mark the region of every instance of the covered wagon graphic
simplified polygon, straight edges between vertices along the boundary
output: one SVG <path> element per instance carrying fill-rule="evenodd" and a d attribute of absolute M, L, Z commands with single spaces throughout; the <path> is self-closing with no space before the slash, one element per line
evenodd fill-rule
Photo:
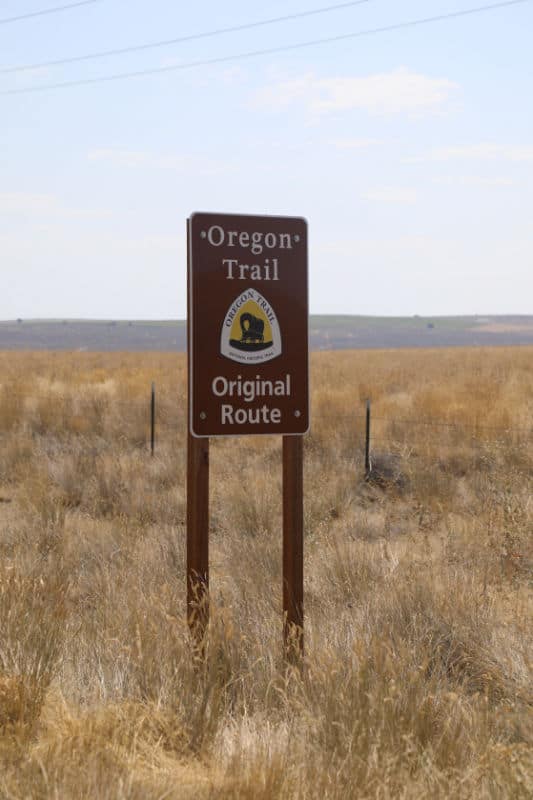
<path fill-rule="evenodd" d="M 265 342 L 265 320 L 248 312 L 245 312 L 239 315 L 239 322 L 241 331 L 241 335 L 239 339 L 230 339 L 231 346 L 243 351 L 259 351 L 272 347 L 272 340 Z"/>

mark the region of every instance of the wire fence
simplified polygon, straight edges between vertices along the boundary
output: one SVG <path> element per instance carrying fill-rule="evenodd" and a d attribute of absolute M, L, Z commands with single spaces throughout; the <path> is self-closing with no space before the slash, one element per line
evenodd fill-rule
<path fill-rule="evenodd" d="M 151 405 L 151 400 L 148 394 L 147 401 L 136 399 L 122 399 L 107 395 L 95 396 L 85 400 L 67 395 L 53 392 L 41 394 L 5 391 L 6 385 L 0 387 L 0 425 L 2 421 L 3 404 L 8 400 L 17 398 L 23 401 L 54 401 L 68 405 L 75 405 L 81 407 L 89 405 L 102 410 L 117 407 L 133 409 L 148 413 Z M 462 422 L 432 418 L 411 418 L 391 416 L 372 415 L 372 422 L 420 427 L 439 428 L 462 431 L 475 431 L 479 433 L 492 432 L 497 432 L 509 434 L 522 434 L 527 437 L 533 436 L 533 426 L 529 427 L 509 425 L 486 425 L 475 422 Z M 356 422 L 365 421 L 366 415 L 362 413 L 315 413 L 311 410 L 311 423 L 332 421 L 347 422 Z M 158 408 L 158 420 L 167 426 L 182 425 L 179 420 L 168 419 L 169 410 Z M 165 404 L 173 402 L 178 409 L 181 401 L 182 411 L 187 399 L 182 396 L 174 397 L 170 401 L 168 393 L 165 397 Z"/>
<path fill-rule="evenodd" d="M 32 403 L 42 401 L 53 402 L 82 409 L 88 406 L 100 411 L 111 410 L 115 407 L 126 408 L 143 413 L 151 412 L 152 399 L 151 393 L 147 393 L 147 399 L 125 399 L 105 394 L 85 398 L 52 391 L 47 393 L 11 391 L 8 385 L 4 384 L 0 386 L 0 425 L 5 406 L 9 401 L 18 399 L 24 403 Z M 474 431 L 478 433 L 492 432 L 510 434 L 521 434 L 527 437 L 533 436 L 533 425 L 530 427 L 510 425 L 487 425 L 476 422 L 461 422 L 447 419 L 429 418 L 410 418 L 402 416 L 385 416 L 372 414 L 373 423 L 385 423 L 389 425 L 396 425 L 435 428 L 443 428 L 460 431 Z M 186 396 L 166 392 L 164 398 L 165 407 L 158 406 L 158 421 L 168 426 L 181 426 L 181 420 L 169 418 L 169 414 L 174 414 L 181 409 L 182 415 L 186 404 Z M 367 419 L 364 413 L 331 413 L 315 412 L 311 409 L 311 422 L 329 422 L 333 420 L 340 422 L 363 422 Z M 171 412 L 167 406 L 172 403 L 176 407 Z"/>
<path fill-rule="evenodd" d="M 422 417 L 417 418 L 379 413 L 375 416 L 368 400 L 365 412 L 326 413 L 321 409 L 311 415 L 309 446 L 323 439 L 336 459 L 354 465 L 364 463 L 365 478 L 388 470 L 394 478 L 394 463 L 383 468 L 383 458 L 400 459 L 413 465 L 423 461 L 427 467 L 445 471 L 450 468 L 454 453 L 462 452 L 463 457 L 479 464 L 488 454 L 507 449 L 507 455 L 513 452 L 522 469 L 531 472 L 531 452 L 533 448 L 533 427 L 506 425 L 485 425 L 478 422 Z M 153 457 L 160 448 L 175 445 L 184 448 L 187 430 L 187 399 L 177 387 L 167 388 L 157 395 L 154 383 L 146 394 L 146 399 L 117 397 L 109 394 L 74 397 L 63 391 L 27 392 L 3 383 L 0 387 L 0 439 L 19 434 L 42 435 L 49 433 L 71 435 L 96 433 L 110 440 L 110 447 L 116 441 L 147 450 Z M 499 468 L 493 459 L 491 473 Z M 42 401 L 45 410 L 38 408 Z"/>

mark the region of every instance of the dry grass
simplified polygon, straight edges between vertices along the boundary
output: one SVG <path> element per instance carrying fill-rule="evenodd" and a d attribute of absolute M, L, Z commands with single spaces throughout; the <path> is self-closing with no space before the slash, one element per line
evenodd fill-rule
<path fill-rule="evenodd" d="M 319 353 L 312 358 L 313 428 L 306 440 L 306 659 L 302 673 L 284 667 L 281 656 L 281 494 L 280 441 L 272 437 L 212 441 L 211 552 L 212 618 L 204 659 L 193 653 L 185 622 L 185 365 L 183 357 L 151 354 L 0 354 L 0 798 L 193 798 L 197 799 L 339 798 L 530 798 L 533 794 L 533 604 L 532 489 L 533 350 L 519 349 Z M 363 402 L 372 397 L 375 483 L 363 481 Z M 155 459 L 147 451 L 150 381 L 157 384 L 158 434 Z"/>

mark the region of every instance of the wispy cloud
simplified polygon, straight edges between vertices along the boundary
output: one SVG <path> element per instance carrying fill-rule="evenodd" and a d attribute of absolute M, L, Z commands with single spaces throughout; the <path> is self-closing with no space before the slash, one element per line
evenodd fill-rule
<path fill-rule="evenodd" d="M 0 194 L 0 212 L 4 215 L 14 214 L 18 216 L 44 217 L 75 218 L 108 218 L 112 212 L 107 209 L 79 208 L 66 206 L 58 196 L 53 194 L 17 192 L 5 192 Z"/>
<path fill-rule="evenodd" d="M 145 167 L 159 169 L 178 170 L 182 170 L 188 167 L 190 163 L 190 159 L 186 156 L 166 155 L 160 155 L 145 151 L 124 149 L 125 148 L 99 148 L 89 152 L 88 157 L 90 161 L 104 161 L 119 166 L 132 168 Z"/>
<path fill-rule="evenodd" d="M 383 186 L 365 192 L 361 195 L 363 199 L 373 202 L 390 205 L 411 205 L 417 202 L 418 196 L 416 189 L 409 187 L 405 187 Z"/>
<path fill-rule="evenodd" d="M 402 67 L 390 72 L 358 77 L 318 78 L 311 73 L 295 79 L 277 82 L 256 92 L 253 97 L 253 105 L 275 111 L 285 110 L 294 105 L 301 105 L 311 113 L 319 115 L 354 110 L 363 110 L 376 115 L 415 113 L 433 113 L 442 111 L 458 87 L 456 83 L 444 78 L 433 78 Z"/>
<path fill-rule="evenodd" d="M 500 160 L 514 162 L 526 162 L 533 161 L 533 145 L 513 145 L 491 142 L 483 142 L 474 144 L 436 148 L 423 155 L 405 159 L 407 163 L 425 162 L 429 161 L 442 162 L 456 160 L 472 160 L 495 161 Z"/>
<path fill-rule="evenodd" d="M 345 150 L 361 150 L 383 144 L 383 140 L 372 138 L 341 138 L 330 141 L 331 143 L 336 149 Z"/>
<path fill-rule="evenodd" d="M 59 200 L 55 195 L 49 194 L 45 194 L 18 192 L 5 192 L 0 194 L 0 212 L 24 213 L 45 212 L 55 211 L 59 206 Z"/>
<path fill-rule="evenodd" d="M 493 187 L 507 187 L 516 185 L 516 181 L 503 177 L 488 177 L 472 175 L 450 175 L 448 176 L 441 176 L 433 179 L 433 184 L 448 186 L 457 186 L 484 187 L 488 188 Z"/>
<path fill-rule="evenodd" d="M 89 152 L 87 158 L 91 161 L 106 162 L 112 165 L 127 168 L 138 168 L 184 172 L 193 172 L 203 175 L 211 175 L 229 171 L 233 168 L 230 162 L 215 161 L 190 155 L 161 154 L 148 151 L 132 150 L 125 148 L 98 148 Z"/>

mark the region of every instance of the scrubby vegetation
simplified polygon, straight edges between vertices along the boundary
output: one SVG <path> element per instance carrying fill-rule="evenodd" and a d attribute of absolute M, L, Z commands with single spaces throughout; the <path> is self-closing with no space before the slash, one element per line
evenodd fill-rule
<path fill-rule="evenodd" d="M 260 800 L 270 798 L 528 798 L 533 795 L 533 549 L 532 537 L 533 413 L 533 352 L 532 348 L 319 353 L 312 356 L 312 429 L 305 442 L 305 567 L 306 655 L 302 671 L 283 666 L 281 646 L 281 478 L 279 438 L 213 440 L 211 451 L 211 624 L 203 657 L 193 651 L 185 622 L 186 396 L 184 357 L 175 355 L 16 353 L 0 355 L 0 798 L 174 798 Z M 364 481 L 363 455 L 364 400 L 372 397 L 374 481 Z M 157 386 L 157 439 L 154 459 L 148 449 L 150 381 Z"/>

